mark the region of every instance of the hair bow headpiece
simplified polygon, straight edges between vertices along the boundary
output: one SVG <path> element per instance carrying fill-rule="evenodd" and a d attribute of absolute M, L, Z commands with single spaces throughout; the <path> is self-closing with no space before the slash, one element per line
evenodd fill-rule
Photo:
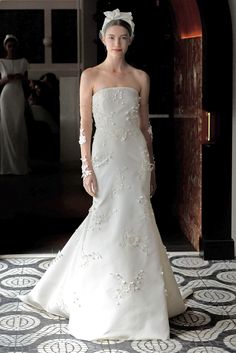
<path fill-rule="evenodd" d="M 4 47 L 7 41 L 13 39 L 11 40 L 15 40 L 18 44 L 18 40 L 16 36 L 12 34 L 7 34 L 3 42 Z"/>
<path fill-rule="evenodd" d="M 133 21 L 132 13 L 130 12 L 120 12 L 120 10 L 118 9 L 116 9 L 112 11 L 108 11 L 104 12 L 105 18 L 101 31 L 102 36 L 103 35 L 105 34 L 104 31 L 108 23 L 114 20 L 118 20 L 120 19 L 127 22 L 130 26 L 132 31 L 132 37 L 134 33 L 134 29 L 135 25 Z"/>

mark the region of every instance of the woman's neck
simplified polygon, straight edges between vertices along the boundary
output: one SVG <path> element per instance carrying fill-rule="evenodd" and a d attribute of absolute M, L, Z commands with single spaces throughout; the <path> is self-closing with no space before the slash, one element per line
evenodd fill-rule
<path fill-rule="evenodd" d="M 5 56 L 6 54 L 5 58 L 8 59 L 16 59 L 17 57 L 17 53 L 14 51 L 9 51 L 7 52 L 6 50 Z"/>
<path fill-rule="evenodd" d="M 10 60 L 16 59 L 16 57 L 12 55 L 8 55 L 4 58 L 8 59 L 12 59 Z"/>
<path fill-rule="evenodd" d="M 111 72 L 116 73 L 120 73 L 124 72 L 124 71 L 128 66 L 127 62 L 124 60 L 119 58 L 119 59 L 116 60 L 112 59 L 114 58 L 110 59 L 107 57 L 103 63 L 104 67 Z"/>

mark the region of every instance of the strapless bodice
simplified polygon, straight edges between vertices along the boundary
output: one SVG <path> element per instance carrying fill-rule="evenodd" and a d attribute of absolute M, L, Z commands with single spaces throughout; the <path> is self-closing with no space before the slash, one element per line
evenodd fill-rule
<path fill-rule="evenodd" d="M 127 124 L 131 126 L 138 126 L 139 110 L 139 94 L 137 90 L 131 87 L 109 87 L 98 90 L 93 96 L 92 106 L 94 121 L 95 119 L 96 128 L 101 128 L 105 127 L 109 128 L 116 127 L 127 127 Z"/>

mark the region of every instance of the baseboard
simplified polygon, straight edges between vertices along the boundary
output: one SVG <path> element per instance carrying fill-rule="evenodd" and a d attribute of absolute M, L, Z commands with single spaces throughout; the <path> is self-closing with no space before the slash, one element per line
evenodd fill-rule
<path fill-rule="evenodd" d="M 209 240 L 203 239 L 202 242 L 202 247 L 201 254 L 205 260 L 231 260 L 235 258 L 234 249 L 234 241 L 231 239 L 225 240 Z"/>

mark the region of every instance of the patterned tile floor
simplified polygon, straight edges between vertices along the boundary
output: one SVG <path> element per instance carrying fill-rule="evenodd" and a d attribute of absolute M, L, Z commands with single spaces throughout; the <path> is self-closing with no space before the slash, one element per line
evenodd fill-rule
<path fill-rule="evenodd" d="M 170 320 L 171 334 L 171 339 L 167 341 L 154 340 L 138 341 L 107 341 L 99 342 L 95 341 L 89 342 L 75 339 L 67 333 L 67 320 L 34 310 L 17 299 L 17 294 L 26 292 L 32 288 L 49 265 L 52 260 L 52 256 L 48 254 L 30 255 L 10 255 L 0 256 L 0 353 L 103 353 L 153 353 L 157 352 L 170 353 L 219 353 L 236 352 L 236 261 L 205 261 L 195 252 L 188 253 L 170 252 L 169 257 L 178 283 L 181 289 L 194 288 L 193 294 L 185 301 L 188 307 L 185 313 Z"/>

